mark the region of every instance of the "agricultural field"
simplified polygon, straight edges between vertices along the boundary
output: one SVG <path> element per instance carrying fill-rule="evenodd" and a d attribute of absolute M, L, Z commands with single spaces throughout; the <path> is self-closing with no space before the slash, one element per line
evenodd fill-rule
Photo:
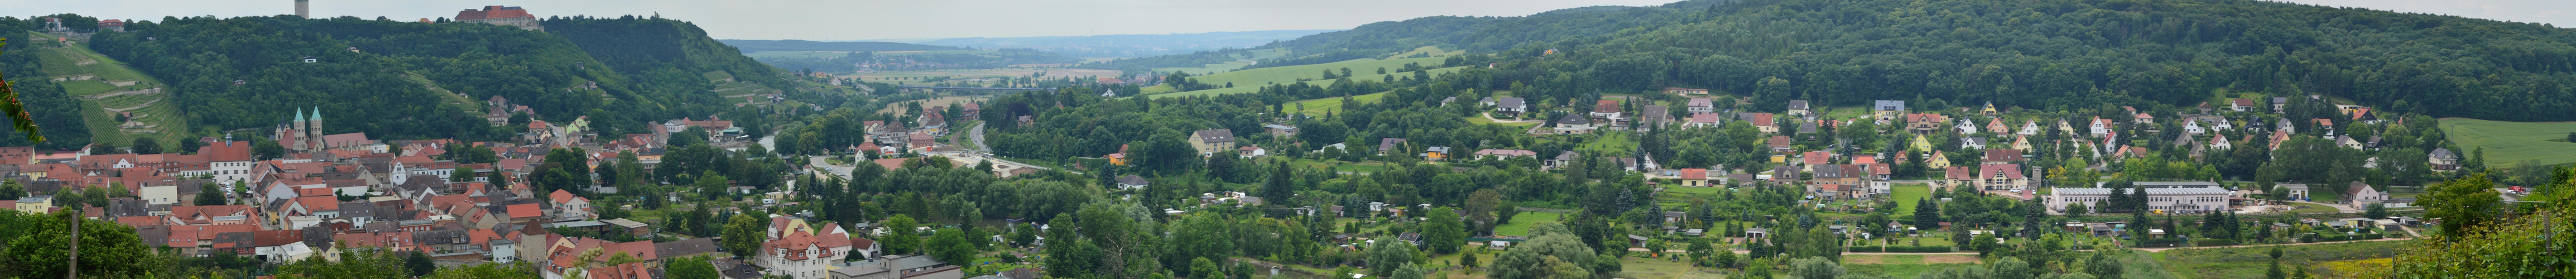
<path fill-rule="evenodd" d="M 1184 72 L 1196 75 L 1202 75 L 1213 73 L 1229 72 L 1256 64 L 1258 60 L 1271 59 L 1286 55 L 1288 52 L 1284 50 L 1266 49 L 1248 50 L 1255 55 L 1241 60 L 1223 63 L 1209 64 L 1199 67 L 1153 68 L 1153 72 Z"/>
<path fill-rule="evenodd" d="M 1248 83 L 1238 82 L 1236 87 L 1161 94 L 1149 94 L 1154 98 L 1193 96 L 1209 96 L 1257 92 L 1260 86 L 1269 85 L 1269 83 Z M 1382 80 L 1386 75 L 1376 75 L 1373 68 L 1365 72 L 1354 66 L 1354 73 L 1353 80 Z M 1451 67 L 1428 70 L 1435 76 L 1454 72 L 1465 67 Z M 1309 85 L 1320 86 L 1329 86 L 1334 80 L 1314 80 L 1305 82 Z M 1239 73 L 1259 71 L 1274 68 L 1265 68 L 1227 73 L 1221 73 L 1210 77 Z M 1203 82 L 1222 86 L 1223 82 L 1210 82 L 1204 77 L 1193 77 Z M 1311 78 L 1320 77 L 1321 70 L 1319 69 L 1306 77 Z M 1294 82 L 1295 78 L 1291 77 L 1277 82 Z M 1329 65 L 1348 62 L 1337 62 L 1317 65 Z M 1409 73 L 1390 73 L 1389 75 L 1403 74 L 1409 76 Z M 1156 93 L 1149 89 L 1149 93 Z"/>
<path fill-rule="evenodd" d="M 2576 163 L 2576 143 L 2566 142 L 2568 134 L 2576 131 L 2576 122 L 2512 122 L 2457 118 L 2441 118 L 2439 125 L 2447 134 L 2447 138 L 2457 142 L 2462 150 L 2454 150 L 2464 157 L 2480 148 L 2486 149 L 2486 162 L 2493 166 L 2509 166 L 2527 161 L 2537 161 L 2545 165 Z"/>
<path fill-rule="evenodd" d="M 1409 63 L 1417 63 L 1424 66 L 1439 66 L 1446 58 L 1440 57 L 1389 59 L 1357 59 L 1330 63 L 1250 69 L 1196 77 L 1192 78 L 1203 83 L 1219 85 L 1231 82 L 1240 86 L 1253 86 L 1269 84 L 1293 82 L 1298 79 L 1319 79 L 1323 70 L 1333 70 L 1337 72 L 1343 68 L 1351 69 L 1355 79 L 1378 79 L 1374 76 L 1376 68 L 1386 68 L 1391 72 Z"/>
<path fill-rule="evenodd" d="M 1322 98 L 1298 101 L 1283 105 L 1283 112 L 1292 112 L 1305 115 L 1318 116 L 1340 111 L 1344 98 L 1335 97 L 1333 98 Z M 1384 97 L 1386 93 L 1377 93 L 1349 97 L 1353 101 L 1365 103 L 1374 102 Z"/>

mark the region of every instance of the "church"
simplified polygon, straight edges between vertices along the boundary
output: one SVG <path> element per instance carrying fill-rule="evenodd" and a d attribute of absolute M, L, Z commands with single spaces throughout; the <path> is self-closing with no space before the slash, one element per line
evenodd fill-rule
<path fill-rule="evenodd" d="M 318 107 L 313 109 L 309 119 L 302 108 L 297 109 L 291 122 L 280 123 L 274 130 L 274 134 L 271 138 L 290 151 L 299 152 L 307 152 L 319 149 L 323 146 L 323 128 L 324 123 Z"/>

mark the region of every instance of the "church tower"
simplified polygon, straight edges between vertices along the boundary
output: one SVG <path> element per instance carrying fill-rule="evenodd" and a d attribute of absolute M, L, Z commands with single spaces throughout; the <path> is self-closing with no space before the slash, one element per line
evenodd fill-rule
<path fill-rule="evenodd" d="M 328 145 L 323 140 L 323 136 L 326 134 L 323 129 L 324 122 L 322 117 L 321 110 L 317 107 L 312 108 L 312 115 L 307 125 L 306 129 L 311 136 L 309 138 L 312 143 L 310 146 L 317 149 L 324 148 Z"/>
<path fill-rule="evenodd" d="M 298 108 L 294 113 L 295 119 L 281 128 L 281 134 L 276 140 L 291 150 L 301 151 L 308 150 L 306 137 L 308 132 L 304 129 L 308 122 L 302 109 Z"/>

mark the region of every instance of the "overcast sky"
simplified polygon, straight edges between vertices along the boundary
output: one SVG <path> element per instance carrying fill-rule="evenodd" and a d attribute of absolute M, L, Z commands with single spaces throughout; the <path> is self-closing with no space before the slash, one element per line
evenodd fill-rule
<path fill-rule="evenodd" d="M 1676 0 L 1077 0 L 785 0 L 768 1 L 622 0 L 465 1 L 445 0 L 313 0 L 311 9 L 315 17 L 356 16 L 366 18 L 381 16 L 403 20 L 454 16 L 458 10 L 496 4 L 522 6 L 538 16 L 579 15 L 607 16 L 660 14 L 664 17 L 692 21 L 721 39 L 782 39 L 835 40 L 1155 34 L 1298 29 L 1347 29 L 1366 23 L 1445 15 L 1472 16 L 1518 16 L 1556 9 L 1604 5 L 1658 5 Z M 159 20 L 162 16 L 242 16 L 292 14 L 292 0 L 0 0 L 7 16 L 27 16 L 67 12 L 113 19 Z M 2576 0 L 2282 0 L 2292 2 L 2576 26 Z"/>

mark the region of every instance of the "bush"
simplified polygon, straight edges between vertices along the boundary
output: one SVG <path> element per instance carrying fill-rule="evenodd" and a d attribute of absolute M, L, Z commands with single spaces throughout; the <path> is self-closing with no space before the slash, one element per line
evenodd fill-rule
<path fill-rule="evenodd" d="M 1847 248 L 1847 252 L 1881 252 L 1884 247 L 1880 246 L 1851 246 Z"/>

